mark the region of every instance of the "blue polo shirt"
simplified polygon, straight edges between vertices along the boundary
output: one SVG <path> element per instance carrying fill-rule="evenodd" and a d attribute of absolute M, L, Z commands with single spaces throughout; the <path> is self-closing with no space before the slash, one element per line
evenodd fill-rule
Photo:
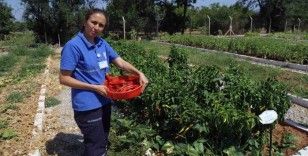
<path fill-rule="evenodd" d="M 61 55 L 60 69 L 65 70 L 72 71 L 72 77 L 78 80 L 86 83 L 99 85 L 104 83 L 106 74 L 109 70 L 109 64 L 115 59 L 120 56 L 116 53 L 113 49 L 105 40 L 99 37 L 95 38 L 95 44 L 90 43 L 85 37 L 83 33 L 79 32 L 77 35 L 65 44 L 62 50 Z M 100 107 L 111 102 L 109 99 L 99 94 L 94 91 L 71 88 L 72 105 L 74 110 L 77 111 L 83 111 L 95 109 Z"/>

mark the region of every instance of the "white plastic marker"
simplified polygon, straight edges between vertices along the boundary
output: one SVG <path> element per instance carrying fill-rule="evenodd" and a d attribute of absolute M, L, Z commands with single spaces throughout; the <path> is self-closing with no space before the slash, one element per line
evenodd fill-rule
<path fill-rule="evenodd" d="M 271 154 L 272 148 L 272 132 L 273 126 L 271 124 L 275 121 L 277 120 L 278 116 L 277 112 L 274 110 L 267 110 L 263 112 L 259 115 L 260 121 L 263 125 L 270 125 L 270 143 L 269 156 L 273 155 Z"/>
<path fill-rule="evenodd" d="M 278 116 L 277 112 L 273 110 L 267 110 L 263 112 L 259 115 L 260 121 L 262 124 L 272 124 L 276 119 L 277 121 Z"/>

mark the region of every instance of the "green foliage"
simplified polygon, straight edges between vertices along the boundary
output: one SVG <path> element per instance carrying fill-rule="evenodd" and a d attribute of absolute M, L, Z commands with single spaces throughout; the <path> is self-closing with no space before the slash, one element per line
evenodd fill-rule
<path fill-rule="evenodd" d="M 207 27 L 205 26 L 201 26 L 203 27 L 199 27 L 198 30 L 202 33 L 200 34 L 207 35 L 208 35 L 208 31 L 209 31 Z"/>
<path fill-rule="evenodd" d="M 297 136 L 293 136 L 295 135 L 290 133 L 286 132 L 288 133 L 284 133 L 280 141 L 281 142 L 274 142 L 273 144 L 273 148 L 275 155 L 279 156 L 283 156 L 286 150 L 292 148 L 290 149 L 294 149 L 295 148 L 295 144 L 297 140 L 296 137 Z"/>
<path fill-rule="evenodd" d="M 283 136 L 281 143 L 281 146 L 284 148 L 295 148 L 295 144 L 297 140 L 296 136 L 294 134 L 290 133 L 285 133 Z"/>
<path fill-rule="evenodd" d="M 134 29 L 132 29 L 129 33 L 130 39 L 137 40 L 138 35 L 136 30 Z"/>
<path fill-rule="evenodd" d="M 112 146 L 112 150 L 120 152 L 124 150 L 125 149 L 139 155 L 149 148 L 150 146 L 150 141 L 146 139 L 153 137 L 155 133 L 151 128 L 145 125 L 139 124 L 138 124 L 132 120 L 128 119 L 121 119 L 121 114 L 115 113 L 114 112 L 114 116 L 112 119 L 112 129 L 116 129 L 115 133 L 112 137 L 113 142 Z"/>
<path fill-rule="evenodd" d="M 297 18 L 306 19 L 308 18 L 308 13 L 307 8 L 308 6 L 307 1 L 303 0 L 287 0 L 283 2 L 284 7 L 285 5 L 286 11 L 286 17 L 290 18 L 291 20 L 292 18 L 294 19 L 293 24 L 297 24 Z"/>
<path fill-rule="evenodd" d="M 191 28 L 205 27 L 208 31 L 208 23 L 209 25 L 208 19 L 205 17 L 208 16 L 211 18 L 211 34 L 219 34 L 218 30 L 221 29 L 224 33 L 228 30 L 230 22 L 229 16 L 233 17 L 233 31 L 236 33 L 243 33 L 245 29 L 249 29 L 245 26 L 250 22 L 249 20 L 249 16 L 253 15 L 254 13 L 246 8 L 236 4 L 232 6 L 222 6 L 218 3 L 214 3 L 208 7 L 203 7 L 198 9 L 194 9 L 194 8 L 188 10 Z"/>
<path fill-rule="evenodd" d="M 174 35 L 170 36 L 165 36 L 161 37 L 162 40 L 174 43 L 204 48 L 208 49 L 212 49 L 226 51 L 258 57 L 271 59 L 281 61 L 287 61 L 300 64 L 308 64 L 308 52 L 307 54 L 308 45 L 304 42 L 295 43 L 295 42 L 288 40 L 279 39 L 268 37 L 270 38 L 254 37 L 228 38 L 222 37 L 224 38 L 220 38 L 213 36 L 203 36 L 181 35 Z"/>
<path fill-rule="evenodd" d="M 294 32 L 296 33 L 288 32 L 278 32 L 274 33 L 272 33 L 272 34 L 268 36 L 270 37 L 274 37 L 276 38 L 294 41 L 294 40 L 300 42 L 302 42 L 299 40 L 304 40 L 305 38 L 305 34 L 303 33 L 298 33 Z"/>
<path fill-rule="evenodd" d="M 28 30 L 27 23 L 22 21 L 15 21 L 12 28 L 12 31 L 17 32 L 24 32 Z"/>
<path fill-rule="evenodd" d="M 188 62 L 187 59 L 187 54 L 183 51 L 180 50 L 182 49 L 175 48 L 177 47 L 173 45 L 171 48 L 171 49 L 168 59 L 169 67 L 171 68 L 180 69 L 178 70 L 183 69 L 184 69 L 188 67 L 187 62 Z"/>
<path fill-rule="evenodd" d="M 25 9 L 24 17 L 29 28 L 31 30 L 35 33 L 38 41 L 48 43 L 58 43 L 58 34 L 60 37 L 61 43 L 64 43 L 70 39 L 80 28 L 84 15 L 85 8 L 88 3 L 81 1 L 75 1 L 73 4 L 68 1 L 63 1 L 53 0 L 49 1 L 27 0 L 22 0 L 22 2 L 25 6 L 26 10 Z"/>
<path fill-rule="evenodd" d="M 304 40 L 308 40 L 308 33 L 305 33 L 304 36 L 303 40 L 304 38 Z"/>
<path fill-rule="evenodd" d="M 46 67 L 45 62 L 46 58 L 52 53 L 52 49 L 46 45 L 42 44 L 35 49 L 27 52 L 26 58 L 25 61 L 25 65 L 21 67 L 21 68 L 18 73 L 18 74 L 15 79 L 17 81 L 19 81 L 25 78 L 29 77 L 34 76 L 42 71 Z"/>
<path fill-rule="evenodd" d="M 266 25 L 266 28 L 269 28 L 269 24 L 271 23 L 271 26 L 274 31 L 283 31 L 284 29 L 284 25 L 286 20 L 286 18 L 290 26 L 294 27 L 292 26 L 298 25 L 298 18 L 305 19 L 307 19 L 308 15 L 307 9 L 308 5 L 306 1 L 304 0 L 284 0 L 286 1 L 274 0 L 269 1 L 267 0 L 261 0 L 257 1 L 253 0 L 240 0 L 237 2 L 245 7 L 252 9 L 258 8 L 259 12 L 258 11 L 258 16 L 254 20 L 256 24 L 262 26 Z M 302 22 L 302 28 L 305 28 L 307 31 L 307 23 Z M 270 23 L 269 19 L 273 19 Z"/>
<path fill-rule="evenodd" d="M 18 109 L 18 106 L 14 103 L 7 103 L 1 106 L 1 113 L 4 113 L 8 111 L 9 110 L 14 110 Z"/>
<path fill-rule="evenodd" d="M 31 47 L 35 42 L 35 38 L 33 32 L 29 31 L 24 31 L 26 32 L 18 32 L 10 33 L 10 34 L 4 42 L 5 45 L 10 47 L 10 51 L 15 51 L 15 49 L 17 49 L 21 48 L 26 49 L 25 47 Z"/>
<path fill-rule="evenodd" d="M 248 151 L 252 154 L 250 155 L 258 156 L 262 156 L 262 147 L 264 143 L 262 139 L 262 137 L 258 138 L 255 139 L 253 138 L 247 140 L 247 144 L 246 144 Z M 264 139 L 264 136 L 263 137 Z"/>
<path fill-rule="evenodd" d="M 0 86 L 3 87 L 12 83 L 17 83 L 27 78 L 32 77 L 40 73 L 45 67 L 45 61 L 48 56 L 54 51 L 47 45 L 34 43 L 34 38 L 33 33 L 29 32 L 18 32 L 10 35 L 6 41 L 5 39 L 4 44 L 8 46 L 8 54 L 0 57 L 0 78 L 2 78 L 0 82 Z M 3 79 L 5 75 L 8 78 Z"/>
<path fill-rule="evenodd" d="M 179 15 L 176 13 L 176 7 L 171 3 L 165 2 L 167 3 L 161 3 L 161 5 L 160 5 L 162 9 L 161 9 L 164 14 L 164 16 L 161 22 L 160 26 L 160 30 L 167 32 L 169 33 L 167 34 L 173 34 L 181 30 L 183 24 L 180 23 L 183 21 L 183 18 Z"/>
<path fill-rule="evenodd" d="M 8 54 L 9 55 L 1 56 L 0 59 L 0 76 L 4 75 L 7 72 L 13 68 L 17 61 L 17 59 L 14 55 Z"/>
<path fill-rule="evenodd" d="M 154 8 L 154 1 L 148 0 L 140 1 L 118 0 L 116 1 L 110 1 L 107 6 L 106 9 L 109 14 L 110 18 L 110 27 L 108 27 L 112 30 L 122 30 L 122 15 L 125 19 L 126 23 L 126 31 L 129 32 L 133 30 L 137 32 L 143 31 L 147 33 L 148 32 L 153 32 L 155 27 L 153 27 L 155 24 L 155 16 L 153 12 Z"/>
<path fill-rule="evenodd" d="M 188 7 L 197 2 L 195 1 L 197 0 L 176 0 L 175 3 L 176 3 L 178 7 L 183 7 L 180 9 L 184 11 L 180 11 L 183 13 L 179 16 L 183 19 L 180 21 L 180 25 L 179 25 L 181 29 L 182 34 L 184 33 L 185 29 L 187 26 L 186 24 L 188 23 L 187 20 L 188 19 L 187 14 Z"/>
<path fill-rule="evenodd" d="M 11 28 L 13 24 L 13 20 L 14 18 L 12 14 L 12 8 L 11 8 L 2 0 L 0 0 L 0 15 L 1 19 L 0 24 L 0 39 L 3 39 L 5 35 L 8 35 L 12 30 Z"/>
<path fill-rule="evenodd" d="M 8 124 L 8 121 L 1 119 L 0 122 L 0 129 L 2 129 L 7 128 Z"/>
<path fill-rule="evenodd" d="M 278 112 L 278 117 L 280 121 L 282 121 L 284 115 L 290 106 L 289 98 L 287 95 L 287 91 L 285 87 L 281 84 L 277 82 L 278 81 L 272 78 L 270 78 L 265 81 L 261 82 L 260 89 L 261 92 L 262 90 L 262 95 L 260 99 L 261 100 L 260 103 L 261 106 L 256 106 L 256 113 L 260 113 L 259 114 L 263 111 L 267 109 L 272 109 Z"/>
<path fill-rule="evenodd" d="M 11 129 L 3 129 L 5 130 L 1 130 L 0 133 L 0 139 L 3 140 L 9 140 L 15 137 L 17 137 L 17 135 L 15 131 Z"/>
<path fill-rule="evenodd" d="M 61 100 L 60 102 L 57 98 L 53 97 L 47 97 L 45 101 L 45 104 L 47 108 L 50 107 L 56 106 L 56 105 L 60 104 Z"/>
<path fill-rule="evenodd" d="M 261 35 L 257 32 L 246 32 L 245 35 L 245 37 L 257 37 Z"/>
<path fill-rule="evenodd" d="M 237 149 L 233 146 L 229 148 L 224 150 L 223 152 L 228 156 L 243 156 L 245 155 L 241 152 L 237 150 L 239 149 Z"/>
<path fill-rule="evenodd" d="M 143 47 L 126 42 L 118 42 L 113 44 L 116 49 L 130 62 L 146 73 L 149 78 L 151 83 L 141 97 L 131 101 L 116 101 L 117 109 L 127 118 L 115 121 L 123 127 L 118 127 L 126 149 L 127 148 L 133 148 L 129 144 L 135 145 L 136 148 L 140 148 L 140 142 L 147 140 L 147 147 L 151 147 L 158 152 L 167 153 L 176 153 L 179 155 L 199 155 L 202 153 L 207 153 L 207 155 L 221 155 L 223 150 L 227 154 L 231 154 L 245 152 L 256 152 L 263 144 L 262 139 L 254 143 L 248 140 L 263 138 L 263 129 L 259 124 L 257 116 L 262 110 L 271 109 L 277 110 L 280 120 L 290 105 L 284 86 L 280 85 L 276 80 L 272 79 L 260 82 L 256 82 L 249 79 L 240 72 L 238 68 L 231 65 L 229 69 L 225 72 L 221 72 L 218 67 L 204 66 L 188 67 L 187 56 L 179 49 L 173 47 L 170 52 L 170 57 L 172 61 L 173 65 L 169 68 L 162 63 L 155 55 L 150 55 Z M 143 128 L 154 130 L 150 132 L 145 131 L 150 135 L 145 135 L 136 127 Z M 186 68 L 173 68 L 178 65 Z M 136 136 L 135 132 L 142 135 Z M 202 138 L 207 140 L 200 140 Z"/>
<path fill-rule="evenodd" d="M 22 102 L 25 97 L 25 94 L 21 92 L 18 91 L 14 91 L 12 92 L 7 96 L 6 100 L 11 103 L 17 103 Z"/>

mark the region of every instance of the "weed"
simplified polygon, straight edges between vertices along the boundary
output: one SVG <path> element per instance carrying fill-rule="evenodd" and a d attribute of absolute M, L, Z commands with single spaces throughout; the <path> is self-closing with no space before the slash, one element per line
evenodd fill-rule
<path fill-rule="evenodd" d="M 25 94 L 21 92 L 15 91 L 12 92 L 12 93 L 8 95 L 6 99 L 8 102 L 15 103 L 22 102 L 25 96 Z"/>
<path fill-rule="evenodd" d="M 52 107 L 57 105 L 60 104 L 60 101 L 54 97 L 47 97 L 46 100 L 46 105 L 45 103 L 46 107 Z"/>
<path fill-rule="evenodd" d="M 27 54 L 29 50 L 23 47 L 16 47 L 12 49 L 12 51 L 15 55 L 19 56 L 23 56 L 27 55 Z"/>
<path fill-rule="evenodd" d="M 4 140 L 8 140 L 13 138 L 17 136 L 16 132 L 14 130 L 10 129 L 5 129 L 1 132 L 0 133 L 0 139 Z"/>
<path fill-rule="evenodd" d="M 297 140 L 295 135 L 291 133 L 286 133 L 283 135 L 282 142 L 281 146 L 284 148 L 294 148 L 295 146 L 296 140 Z"/>
<path fill-rule="evenodd" d="M 0 129 L 7 128 L 8 124 L 9 123 L 5 120 L 0 120 Z"/>
<path fill-rule="evenodd" d="M 5 104 L 3 108 L 2 106 L 1 112 L 4 113 L 9 110 L 15 110 L 19 107 L 14 103 L 7 103 L 9 104 Z"/>
<path fill-rule="evenodd" d="M 0 75 L 4 75 L 2 73 L 9 71 L 12 67 L 14 67 L 15 64 L 17 60 L 17 57 L 14 55 L 9 54 L 1 57 L 0 58 Z"/>

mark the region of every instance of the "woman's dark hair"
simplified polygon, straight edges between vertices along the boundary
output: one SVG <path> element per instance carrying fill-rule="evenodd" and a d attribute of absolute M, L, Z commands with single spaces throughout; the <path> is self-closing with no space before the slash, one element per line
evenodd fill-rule
<path fill-rule="evenodd" d="M 89 9 L 86 13 L 84 17 L 84 21 L 82 22 L 81 29 L 82 33 L 84 30 L 84 24 L 90 17 L 92 15 L 96 13 L 98 13 L 104 15 L 106 19 L 106 24 L 105 29 L 108 25 L 109 21 L 107 13 L 103 10 L 101 9 L 95 8 L 91 8 L 93 9 Z"/>

